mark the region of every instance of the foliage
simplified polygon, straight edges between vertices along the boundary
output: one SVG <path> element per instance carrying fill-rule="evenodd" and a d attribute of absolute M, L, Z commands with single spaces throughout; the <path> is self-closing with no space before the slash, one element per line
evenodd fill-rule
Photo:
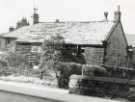
<path fill-rule="evenodd" d="M 72 55 L 74 54 L 64 52 L 62 58 L 63 56 L 63 62 L 67 62 L 72 63 L 72 62 L 76 63 L 85 64 L 86 62 L 84 57 L 83 54 L 81 54 L 77 56 L 78 55 Z"/>
<path fill-rule="evenodd" d="M 62 56 L 61 49 L 64 43 L 64 41 L 62 37 L 61 38 L 58 34 L 55 36 L 51 36 L 51 38 L 47 39 L 45 39 L 43 46 L 43 53 L 41 57 L 41 61 L 39 69 L 40 68 L 42 70 L 41 73 L 41 80 L 43 77 L 43 75 L 45 71 L 52 70 L 54 71 L 56 78 L 58 78 L 57 67 L 60 61 L 62 61 Z"/>
<path fill-rule="evenodd" d="M 42 79 L 44 74 L 45 75 L 50 74 L 50 76 L 54 77 L 54 74 L 57 79 L 58 85 L 58 86 L 62 88 L 66 88 L 68 87 L 68 83 L 70 75 L 75 74 L 81 74 L 81 69 L 82 65 L 80 65 L 83 63 L 84 65 L 85 61 L 84 56 L 81 54 L 77 56 L 77 54 L 73 54 L 69 52 L 68 52 L 64 50 L 69 50 L 70 48 L 67 49 L 65 46 L 65 44 L 64 39 L 60 36 L 58 35 L 60 34 L 56 34 L 56 36 L 52 36 L 48 39 L 45 39 L 43 46 L 43 52 L 41 58 L 40 66 L 39 68 L 41 69 L 41 73 L 40 78 Z M 79 64 L 77 63 L 81 63 L 81 64 Z"/>
<path fill-rule="evenodd" d="M 20 54 L 16 54 L 15 52 L 2 52 L 4 53 L 0 55 L 0 72 L 1 72 L 5 71 L 3 72 L 7 71 L 6 72 L 15 73 L 18 72 L 16 73 L 23 71 L 25 67 L 27 64 L 25 58 L 25 56 Z"/>
<path fill-rule="evenodd" d="M 82 65 L 77 63 L 60 63 L 58 69 L 60 73 L 58 80 L 58 83 L 59 87 L 64 88 L 68 88 L 69 78 L 72 74 L 81 75 Z"/>
<path fill-rule="evenodd" d="M 84 75 L 89 76 L 108 76 L 109 74 L 107 70 L 103 67 L 98 65 L 83 65 L 82 69 L 83 68 Z"/>
<path fill-rule="evenodd" d="M 13 52 L 9 52 L 7 55 L 7 57 L 8 65 L 12 67 L 17 67 L 17 68 L 21 65 L 26 64 L 25 58 L 26 57 L 20 54 L 17 54 Z"/>

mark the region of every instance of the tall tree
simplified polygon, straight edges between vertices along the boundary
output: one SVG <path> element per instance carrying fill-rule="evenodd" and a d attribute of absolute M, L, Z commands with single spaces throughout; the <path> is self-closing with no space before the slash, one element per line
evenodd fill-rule
<path fill-rule="evenodd" d="M 56 36 L 51 36 L 49 39 L 45 39 L 44 43 L 43 44 L 43 53 L 42 53 L 40 66 L 41 72 L 40 78 L 42 79 L 43 78 L 43 74 L 46 72 L 49 73 L 46 71 L 52 71 L 56 74 L 55 75 L 57 79 L 59 75 L 58 76 L 58 72 L 57 67 L 60 65 L 58 65 L 62 60 L 62 54 L 61 50 L 63 46 L 64 42 L 63 36 L 62 38 L 59 34 L 54 35 Z"/>

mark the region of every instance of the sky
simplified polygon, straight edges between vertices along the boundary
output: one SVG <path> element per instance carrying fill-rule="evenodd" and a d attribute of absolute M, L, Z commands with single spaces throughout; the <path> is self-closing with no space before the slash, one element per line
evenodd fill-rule
<path fill-rule="evenodd" d="M 55 21 L 56 19 L 60 19 L 60 21 L 99 21 L 104 19 L 104 12 L 106 11 L 110 12 L 109 13 L 108 19 L 112 20 L 114 17 L 114 11 L 118 10 L 117 9 L 117 5 L 120 5 L 122 14 L 122 22 L 124 29 L 125 33 L 131 34 L 135 34 L 135 26 L 134 28 L 135 20 L 135 0 L 0 0 L 0 33 L 3 33 L 8 32 L 8 28 L 11 26 L 16 26 L 17 21 L 21 20 L 21 18 L 25 17 L 29 20 L 30 24 L 32 21 L 33 7 L 37 7 L 38 8 L 38 12 L 40 16 L 40 20 L 41 22 L 50 21 Z"/>

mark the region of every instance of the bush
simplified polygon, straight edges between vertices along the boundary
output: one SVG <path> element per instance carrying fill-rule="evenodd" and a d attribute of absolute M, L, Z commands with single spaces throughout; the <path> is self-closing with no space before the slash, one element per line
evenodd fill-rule
<path fill-rule="evenodd" d="M 59 62 L 61 63 L 58 63 L 56 67 L 57 69 L 57 73 L 59 73 L 58 76 L 58 87 L 63 88 L 68 88 L 69 79 L 71 75 L 75 74 L 76 75 L 81 75 L 82 73 L 82 68 L 84 71 L 84 75 L 89 76 L 108 76 L 108 73 L 105 68 L 97 65 L 84 65 L 76 63 L 68 62 L 70 63 Z"/>
<path fill-rule="evenodd" d="M 58 70 L 60 73 L 58 80 L 58 86 L 61 88 L 68 88 L 69 78 L 72 74 L 74 74 L 81 75 L 82 65 L 81 64 L 73 63 L 60 63 L 58 67 Z"/>
<path fill-rule="evenodd" d="M 84 74 L 84 75 L 91 76 L 108 76 L 109 74 L 105 68 L 101 66 L 97 65 L 85 65 L 83 66 Z"/>
<path fill-rule="evenodd" d="M 21 55 L 22 54 L 17 54 L 13 52 L 8 52 L 7 54 L 7 58 L 9 66 L 13 67 L 17 67 L 17 69 L 20 65 L 25 64 L 26 64 L 25 56 Z"/>
<path fill-rule="evenodd" d="M 4 72 L 2 71 L 7 72 L 16 73 L 21 72 L 22 74 L 22 72 L 27 65 L 28 65 L 25 59 L 25 56 L 20 54 L 16 54 L 15 52 L 2 52 L 4 53 L 0 55 L 0 72 Z"/>

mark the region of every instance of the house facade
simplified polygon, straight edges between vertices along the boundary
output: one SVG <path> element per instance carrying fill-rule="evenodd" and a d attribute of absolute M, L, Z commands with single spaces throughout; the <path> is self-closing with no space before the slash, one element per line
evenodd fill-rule
<path fill-rule="evenodd" d="M 127 67 L 128 63 L 128 51 L 127 53 L 128 44 L 122 25 L 120 21 L 119 21 L 115 23 L 112 27 L 107 35 L 103 41 L 102 39 L 102 44 L 100 45 L 101 44 L 97 45 L 83 48 L 85 49 L 85 53 L 83 54 L 87 57 L 85 57 L 88 64 L 94 64 L 103 65 L 101 64 L 108 66 L 119 67 L 117 66 Z"/>
<path fill-rule="evenodd" d="M 112 65 L 118 67 L 116 66 L 120 66 L 127 67 L 128 63 L 127 62 L 128 58 L 128 54 L 127 50 L 128 46 L 127 40 L 125 35 L 123 29 L 121 22 L 118 22 L 115 26 L 111 32 L 108 36 L 106 40 L 106 46 L 105 55 L 106 53 L 105 57 L 105 61 L 106 65 Z"/>
<path fill-rule="evenodd" d="M 63 22 L 59 21 L 55 22 L 51 22 L 35 23 L 31 26 L 25 26 L 8 33 L 1 35 L 0 40 L 1 43 L 0 48 L 4 50 L 7 46 L 9 50 L 11 50 L 21 54 L 28 54 L 29 56 L 35 54 L 40 53 L 41 55 L 42 51 L 42 45 L 45 39 L 47 39 L 52 36 L 54 36 L 58 34 L 64 38 L 65 43 L 66 47 L 66 51 L 71 53 L 72 55 L 76 55 L 76 56 L 80 55 L 80 54 L 84 56 L 84 64 L 103 65 L 116 66 L 114 67 L 123 66 L 127 66 L 127 61 L 128 55 L 127 51 L 128 45 L 123 28 L 121 22 L 121 13 L 119 8 L 115 13 L 114 16 L 114 21 L 109 21 L 106 14 L 106 19 L 102 21 L 98 21 L 78 22 Z M 75 50 L 70 51 L 68 50 L 73 49 Z M 34 60 L 37 57 L 33 57 Z M 30 61 L 31 63 L 31 58 Z"/>

